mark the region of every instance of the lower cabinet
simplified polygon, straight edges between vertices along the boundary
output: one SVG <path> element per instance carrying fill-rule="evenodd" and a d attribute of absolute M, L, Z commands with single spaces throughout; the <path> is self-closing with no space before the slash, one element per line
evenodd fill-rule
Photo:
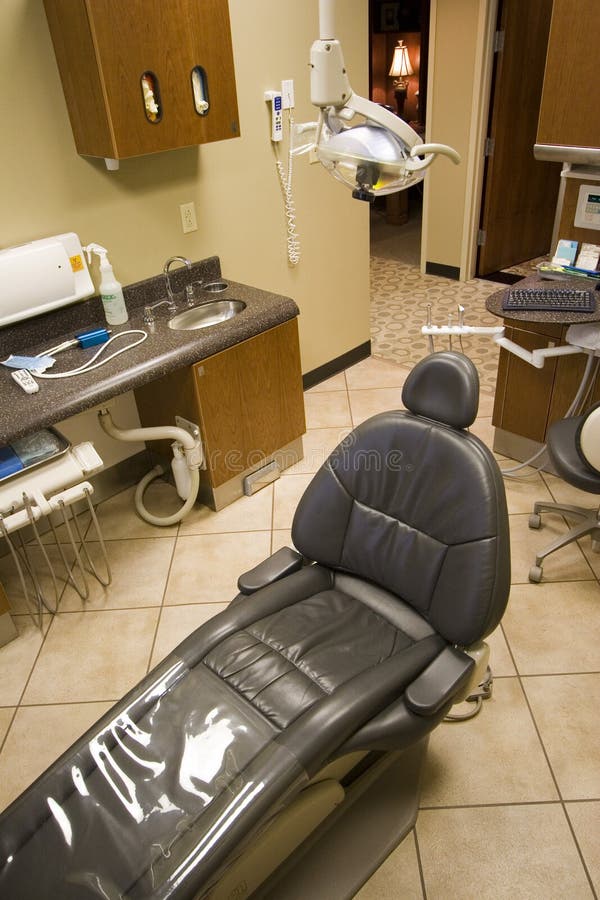
<path fill-rule="evenodd" d="M 305 430 L 305 420 L 297 321 L 293 319 L 212 356 L 188 368 L 176 371 L 135 391 L 136 401 L 142 425 L 174 424 L 175 416 L 180 416 L 200 426 L 207 468 L 201 474 L 200 500 L 218 510 L 243 494 L 245 477 L 275 460 L 280 470 L 286 468 L 302 457 L 302 435 Z M 163 456 L 171 457 L 169 441 L 155 442 Z"/>
<path fill-rule="evenodd" d="M 575 396 L 584 373 L 587 358 L 582 354 L 546 359 L 543 369 L 538 369 L 501 348 L 500 353 L 492 424 L 503 431 L 541 443 L 545 442 L 547 430 L 552 423 L 565 415 Z M 545 323 L 530 323 L 505 319 L 505 336 L 525 349 L 530 350 L 565 344 L 568 325 Z M 600 378 L 596 378 L 586 404 L 590 405 L 600 400 Z"/>

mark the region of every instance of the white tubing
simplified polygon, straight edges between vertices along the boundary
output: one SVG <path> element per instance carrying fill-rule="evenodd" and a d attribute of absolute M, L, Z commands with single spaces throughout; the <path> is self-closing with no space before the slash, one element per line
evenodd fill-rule
<path fill-rule="evenodd" d="M 187 513 L 194 507 L 199 487 L 199 472 L 197 468 L 190 469 L 190 492 L 182 507 L 175 513 L 169 516 L 159 517 L 150 513 L 143 504 L 143 495 L 148 485 L 155 479 L 165 473 L 165 469 L 161 465 L 157 465 L 141 479 L 136 488 L 134 502 L 136 509 L 141 518 L 153 525 L 163 527 L 175 524 L 182 520 Z"/>
<path fill-rule="evenodd" d="M 156 440 L 167 439 L 177 441 L 183 445 L 185 449 L 190 450 L 195 448 L 196 442 L 192 435 L 184 429 L 173 426 L 142 427 L 131 429 L 121 429 L 114 425 L 109 411 L 103 408 L 99 413 L 99 421 L 105 432 L 115 439 L 127 442 L 143 442 L 147 440 Z"/>
<path fill-rule="evenodd" d="M 150 440 L 170 439 L 181 444 L 185 451 L 193 451 L 197 449 L 198 443 L 192 435 L 184 429 L 172 426 L 143 427 L 131 429 L 121 429 L 114 425 L 108 409 L 100 409 L 98 417 L 101 426 L 106 433 L 117 440 L 128 442 L 136 442 Z M 135 508 L 142 519 L 150 524 L 161 527 L 169 526 L 178 523 L 192 509 L 196 500 L 199 487 L 199 476 L 198 465 L 188 465 L 190 476 L 190 492 L 182 507 L 176 512 L 168 516 L 159 517 L 149 512 L 144 505 L 143 500 L 144 493 L 149 483 L 166 472 L 162 465 L 157 465 L 141 479 L 136 488 L 134 499 Z"/>

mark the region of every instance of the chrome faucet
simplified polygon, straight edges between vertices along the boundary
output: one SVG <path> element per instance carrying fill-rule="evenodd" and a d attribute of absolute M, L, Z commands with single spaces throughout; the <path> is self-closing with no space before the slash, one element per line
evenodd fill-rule
<path fill-rule="evenodd" d="M 191 269 L 191 261 L 183 256 L 175 256 L 169 258 L 164 265 L 163 269 L 163 273 L 165 277 L 167 295 L 170 306 L 170 311 L 174 312 L 176 308 L 175 304 L 174 295 L 171 285 L 169 275 L 169 271 L 172 264 L 179 261 L 181 264 L 186 265 L 189 272 Z"/>
<path fill-rule="evenodd" d="M 155 319 L 153 310 L 162 305 L 167 305 L 169 312 L 172 313 L 176 311 L 176 305 L 173 299 L 169 300 L 165 299 L 144 307 L 143 323 L 147 325 L 152 325 L 155 323 Z"/>

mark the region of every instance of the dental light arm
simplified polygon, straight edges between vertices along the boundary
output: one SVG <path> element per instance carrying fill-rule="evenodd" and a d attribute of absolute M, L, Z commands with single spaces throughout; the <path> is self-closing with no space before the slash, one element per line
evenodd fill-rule
<path fill-rule="evenodd" d="M 359 199 L 372 200 L 377 196 L 405 189 L 423 179 L 425 170 L 438 155 L 445 155 L 458 165 L 461 157 L 452 147 L 437 143 L 425 144 L 414 130 L 403 120 L 385 108 L 356 94 L 352 89 L 345 67 L 341 45 L 334 37 L 334 0 L 319 0 L 320 38 L 312 44 L 310 56 L 311 76 L 311 101 L 320 111 L 314 146 L 320 161 L 336 177 L 353 190 L 353 196 Z M 364 124 L 350 126 L 346 124 L 357 115 L 364 118 Z"/>

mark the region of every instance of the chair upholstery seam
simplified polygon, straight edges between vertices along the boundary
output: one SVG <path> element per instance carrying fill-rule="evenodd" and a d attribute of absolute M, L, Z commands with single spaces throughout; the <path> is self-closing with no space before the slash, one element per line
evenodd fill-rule
<path fill-rule="evenodd" d="M 312 677 L 310 673 L 305 671 L 302 667 L 287 656 L 278 647 L 274 646 L 261 638 L 249 632 L 254 637 L 261 643 L 292 665 L 299 672 L 320 690 L 322 691 L 325 696 L 329 696 L 331 692 L 327 692 L 316 679 Z"/>

